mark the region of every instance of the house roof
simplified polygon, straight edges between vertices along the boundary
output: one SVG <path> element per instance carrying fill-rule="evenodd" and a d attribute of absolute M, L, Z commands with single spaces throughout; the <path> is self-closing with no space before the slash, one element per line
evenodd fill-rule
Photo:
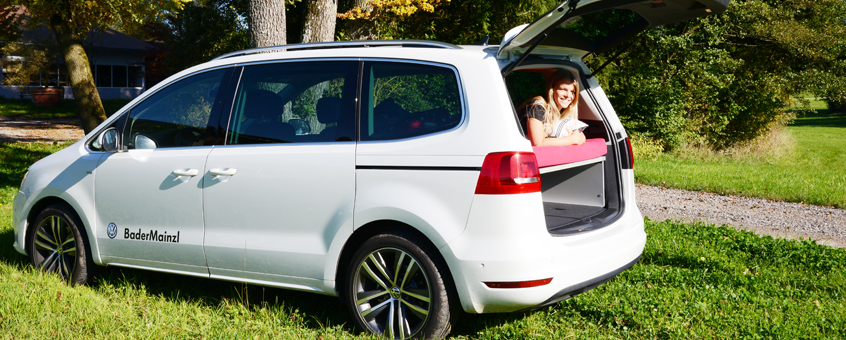
<path fill-rule="evenodd" d="M 147 49 L 154 48 L 150 44 L 117 31 L 110 29 L 101 30 L 92 29 L 87 35 L 83 43 L 83 47 L 90 48 L 112 50 L 135 51 L 141 52 Z M 14 10 L 7 14 L 7 16 L 14 16 L 13 20 L 19 23 L 22 30 L 21 36 L 23 40 L 34 41 L 40 41 L 55 44 L 55 40 L 52 30 L 46 26 L 39 26 L 33 29 L 28 30 L 24 29 L 29 18 L 29 14 L 25 6 L 11 6 Z"/>
<path fill-rule="evenodd" d="M 154 47 L 143 41 L 114 30 L 107 29 L 101 32 L 99 31 L 90 31 L 84 45 L 96 48 L 141 51 Z"/>
<path fill-rule="evenodd" d="M 107 29 L 102 31 L 93 30 L 89 32 L 86 38 L 83 42 L 83 46 L 87 48 L 91 48 L 108 50 L 141 51 L 154 47 L 143 41 L 111 29 Z M 54 43 L 53 31 L 49 28 L 44 26 L 40 26 L 34 29 L 25 31 L 21 35 L 24 40 L 35 41 L 44 41 L 44 39 L 50 39 L 50 43 Z"/>

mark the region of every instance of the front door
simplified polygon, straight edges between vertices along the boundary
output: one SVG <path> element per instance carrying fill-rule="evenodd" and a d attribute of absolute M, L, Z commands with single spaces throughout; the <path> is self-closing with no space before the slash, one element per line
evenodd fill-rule
<path fill-rule="evenodd" d="M 195 75 L 174 83 L 152 95 L 129 111 L 118 128 L 123 130 L 120 149 L 103 157 L 95 171 L 95 201 L 98 217 L 98 242 L 102 259 L 107 263 L 171 270 L 208 275 L 203 250 L 204 224 L 203 220 L 202 183 L 206 159 L 213 147 L 215 134 L 209 123 L 218 119 L 222 103 L 216 99 L 222 82 L 232 71 L 216 70 Z"/>

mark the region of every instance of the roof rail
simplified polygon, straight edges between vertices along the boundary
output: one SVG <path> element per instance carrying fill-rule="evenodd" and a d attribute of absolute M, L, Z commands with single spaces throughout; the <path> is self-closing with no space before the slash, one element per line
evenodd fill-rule
<path fill-rule="evenodd" d="M 276 51 L 294 51 L 324 49 L 343 48 L 376 47 L 404 47 L 427 48 L 461 49 L 461 47 L 447 43 L 433 41 L 411 40 L 376 40 L 372 41 L 348 41 L 326 42 L 295 44 L 256 48 L 238 51 L 222 55 L 212 60 L 217 60 L 246 55 Z"/>

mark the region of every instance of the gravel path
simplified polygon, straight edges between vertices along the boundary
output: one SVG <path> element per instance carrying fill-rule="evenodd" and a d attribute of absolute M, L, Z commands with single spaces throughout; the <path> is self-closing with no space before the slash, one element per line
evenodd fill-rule
<path fill-rule="evenodd" d="M 59 141 L 70 140 L 75 141 L 81 139 L 84 135 L 79 119 L 24 119 L 16 117 L 12 117 L 0 116 L 0 142 L 23 142 L 46 141 Z"/>
<path fill-rule="evenodd" d="M 653 220 L 673 219 L 690 222 L 699 221 L 720 225 L 724 224 L 765 235 L 792 239 L 801 238 L 812 238 L 820 243 L 835 247 L 846 248 L 846 209 L 841 209 L 736 196 L 725 196 L 716 194 L 637 185 L 637 202 L 642 214 Z M 77 140 L 84 136 L 78 119 L 44 120 L 32 120 L 0 116 L 0 142 L 17 142 Z"/>
<path fill-rule="evenodd" d="M 672 219 L 691 222 L 702 221 L 719 225 L 725 224 L 740 229 L 752 231 L 758 234 L 791 239 L 810 238 L 822 244 L 840 248 L 846 248 L 846 209 L 842 209 L 737 196 L 727 196 L 710 193 L 637 185 L 637 204 L 642 214 L 654 220 Z"/>

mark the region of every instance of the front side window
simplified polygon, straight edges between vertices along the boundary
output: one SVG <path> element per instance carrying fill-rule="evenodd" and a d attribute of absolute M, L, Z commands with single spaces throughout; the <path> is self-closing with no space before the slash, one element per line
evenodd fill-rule
<path fill-rule="evenodd" d="M 456 127 L 461 122 L 462 108 L 457 76 L 452 69 L 438 66 L 395 62 L 366 62 L 365 67 L 365 88 L 362 92 L 364 99 L 361 116 L 360 139 L 364 141 L 373 140 L 385 140 L 407 138 L 443 131 Z"/>
<path fill-rule="evenodd" d="M 154 94 L 132 109 L 125 128 L 123 141 L 125 149 L 147 149 L 211 145 L 215 143 L 215 131 L 211 126 L 217 125 L 217 122 L 210 122 L 213 111 L 220 111 L 221 101 L 216 99 L 222 96 L 220 89 L 222 81 L 229 72 L 225 70 L 215 70 L 188 77 L 172 84 Z"/>
<path fill-rule="evenodd" d="M 293 62 L 245 66 L 235 98 L 226 140 L 226 144 L 251 144 L 354 141 L 355 104 L 358 62 L 352 61 L 314 61 L 312 62 Z"/>

